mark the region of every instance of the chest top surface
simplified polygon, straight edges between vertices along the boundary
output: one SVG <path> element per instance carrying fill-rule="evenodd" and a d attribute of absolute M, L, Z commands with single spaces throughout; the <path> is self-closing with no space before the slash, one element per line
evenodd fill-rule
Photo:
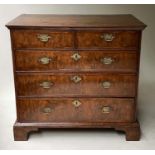
<path fill-rule="evenodd" d="M 6 26 L 9 28 L 24 28 L 43 27 L 52 28 L 56 27 L 65 28 L 93 28 L 91 27 L 98 28 L 117 28 L 137 29 L 141 30 L 145 28 L 146 26 L 145 24 L 140 21 L 132 15 L 128 14 L 116 15 L 62 15 L 36 14 L 22 14 L 13 20 L 9 22 Z"/>

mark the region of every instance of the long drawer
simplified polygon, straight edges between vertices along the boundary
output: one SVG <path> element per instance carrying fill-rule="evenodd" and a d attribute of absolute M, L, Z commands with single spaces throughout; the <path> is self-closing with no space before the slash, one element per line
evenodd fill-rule
<path fill-rule="evenodd" d="M 108 71 L 117 72 L 117 71 L 124 72 L 133 72 L 133 73 L 137 71 L 137 52 L 135 51 L 132 52 L 130 51 L 80 51 L 41 51 L 21 50 L 23 51 L 16 51 L 15 54 L 15 60 L 16 70 L 19 71 L 58 71 L 56 72 L 63 71 L 72 71 L 76 72 L 81 71 L 105 71 L 110 72 Z"/>
<path fill-rule="evenodd" d="M 114 74 L 88 73 L 76 73 L 78 74 L 72 73 L 67 74 L 65 73 L 58 74 L 48 73 L 41 74 L 39 73 L 34 74 L 17 74 L 16 78 L 17 94 L 19 96 L 26 96 L 31 97 L 29 96 L 35 97 L 33 96 L 42 97 L 69 96 L 69 97 L 74 96 L 89 96 L 100 97 L 104 96 L 119 97 L 134 97 L 135 95 L 136 82 L 137 80 L 136 75 L 124 74 Z"/>
<path fill-rule="evenodd" d="M 12 32 L 12 36 L 14 48 L 20 49 L 20 48 L 24 49 L 23 48 L 42 48 L 63 49 L 68 49 L 73 48 L 74 42 L 73 33 L 69 31 L 59 31 L 41 30 L 15 30 Z"/>
<path fill-rule="evenodd" d="M 17 100 L 17 104 L 18 122 L 51 122 L 86 122 L 84 121 L 91 122 L 131 122 L 135 121 L 135 107 L 134 100 L 129 98 L 125 99 L 117 98 L 78 98 L 80 99 L 74 98 L 65 98 L 57 99 L 59 98 L 49 99 L 39 99 L 35 98 L 37 99 L 19 99 Z"/>

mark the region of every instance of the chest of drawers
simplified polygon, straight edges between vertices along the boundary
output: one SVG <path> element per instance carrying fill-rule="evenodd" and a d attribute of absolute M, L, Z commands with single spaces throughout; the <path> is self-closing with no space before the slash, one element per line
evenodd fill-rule
<path fill-rule="evenodd" d="M 126 135 L 126 140 L 139 140 L 140 136 L 140 127 L 137 118 L 137 98 L 138 80 L 140 56 L 141 34 L 146 25 L 131 15 L 27 15 L 23 14 L 6 25 L 10 29 L 12 48 L 16 97 L 17 119 L 14 125 L 14 136 L 15 140 L 27 140 L 29 132 L 36 131 L 41 128 L 113 128 L 116 130 L 124 131 Z"/>

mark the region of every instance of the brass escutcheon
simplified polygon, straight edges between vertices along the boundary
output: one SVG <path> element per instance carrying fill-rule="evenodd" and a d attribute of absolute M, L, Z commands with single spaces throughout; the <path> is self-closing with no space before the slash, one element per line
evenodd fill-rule
<path fill-rule="evenodd" d="M 72 78 L 71 76 L 71 80 L 75 83 L 78 83 L 83 79 L 79 76 L 73 76 Z"/>
<path fill-rule="evenodd" d="M 72 55 L 71 58 L 76 61 L 80 60 L 81 56 L 80 57 L 79 53 L 76 53 Z"/>
<path fill-rule="evenodd" d="M 48 57 L 41 57 L 40 59 L 39 57 L 39 62 L 42 64 L 47 65 L 45 64 L 49 64 L 52 59 Z"/>
<path fill-rule="evenodd" d="M 78 100 L 74 100 L 72 103 L 75 107 L 79 107 L 82 103 Z"/>

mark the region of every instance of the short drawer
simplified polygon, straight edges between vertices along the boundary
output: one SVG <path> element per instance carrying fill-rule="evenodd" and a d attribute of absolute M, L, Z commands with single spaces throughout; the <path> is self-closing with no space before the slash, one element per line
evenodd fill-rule
<path fill-rule="evenodd" d="M 37 99 L 19 99 L 17 100 L 17 104 L 18 122 L 82 122 L 86 121 L 89 122 L 131 122 L 135 121 L 135 107 L 134 100 L 129 98 L 125 99 L 117 98 L 80 98 L 76 98 L 46 99 L 39 99 L 35 98 Z"/>
<path fill-rule="evenodd" d="M 60 96 L 58 97 L 67 96 L 69 97 L 74 96 L 96 96 L 100 97 L 104 96 L 119 97 L 135 97 L 136 79 L 137 79 L 135 75 L 121 74 L 113 74 L 89 73 L 85 74 L 79 73 L 75 74 L 71 73 L 67 74 L 63 73 L 60 74 L 48 73 L 41 74 L 37 73 L 33 73 L 29 74 L 18 74 L 16 78 L 17 94 L 19 96 L 45 97 L 51 97 Z"/>
<path fill-rule="evenodd" d="M 14 48 L 20 49 L 25 48 L 44 48 L 61 49 L 69 49 L 73 47 L 73 45 L 74 41 L 72 32 L 64 31 L 59 31 L 41 30 L 16 30 L 12 31 L 12 36 Z"/>
<path fill-rule="evenodd" d="M 139 31 L 81 31 L 77 32 L 77 44 L 78 48 L 91 48 L 100 49 L 98 48 L 105 49 L 137 49 L 139 45 L 140 34 Z"/>
<path fill-rule="evenodd" d="M 25 51 L 16 51 L 15 54 L 15 58 L 16 70 L 19 71 L 75 71 L 103 71 L 107 71 L 118 72 L 116 71 L 125 72 L 136 72 L 137 70 L 137 63 L 138 57 L 137 52 L 123 51 L 70 51 L 32 51 L 27 50 Z"/>

